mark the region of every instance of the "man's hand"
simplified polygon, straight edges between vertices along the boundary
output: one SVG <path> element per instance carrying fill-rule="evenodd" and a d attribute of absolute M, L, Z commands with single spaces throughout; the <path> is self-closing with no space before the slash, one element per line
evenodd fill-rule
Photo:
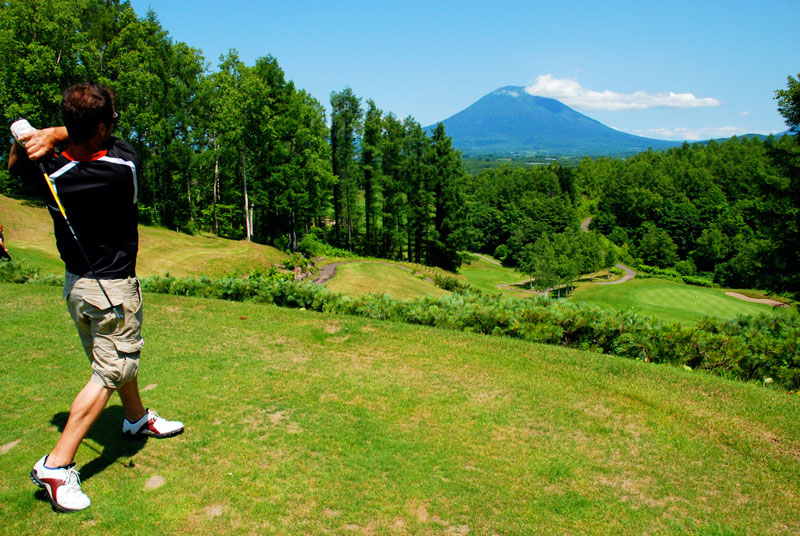
<path fill-rule="evenodd" d="M 25 143 L 24 147 L 16 141 L 13 144 L 10 152 L 8 164 L 9 169 L 13 168 L 17 163 L 28 159 L 32 161 L 36 161 L 48 156 L 53 153 L 56 145 L 68 141 L 68 136 L 66 128 L 62 126 L 39 129 L 19 139 Z"/>
<path fill-rule="evenodd" d="M 35 131 L 24 139 L 25 143 L 25 150 L 29 159 L 33 161 L 36 161 L 52 154 L 56 145 L 68 140 L 67 129 L 63 127 L 55 127 L 39 129 Z"/>

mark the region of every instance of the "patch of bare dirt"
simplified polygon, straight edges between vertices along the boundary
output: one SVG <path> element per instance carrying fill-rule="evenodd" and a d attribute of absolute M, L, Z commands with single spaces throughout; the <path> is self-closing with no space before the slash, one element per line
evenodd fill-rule
<path fill-rule="evenodd" d="M 324 331 L 329 334 L 333 334 L 337 333 L 342 329 L 340 324 L 336 323 L 329 323 L 331 324 L 326 324 L 325 328 L 324 326 Z"/>
<path fill-rule="evenodd" d="M 165 484 L 165 479 L 161 476 L 155 475 L 149 479 L 145 485 L 146 488 L 151 489 L 155 489 L 160 487 Z"/>
<path fill-rule="evenodd" d="M 217 517 L 223 514 L 224 510 L 224 505 L 220 504 L 215 504 L 209 506 L 205 508 L 205 513 L 210 517 Z"/>
<path fill-rule="evenodd" d="M 271 424 L 276 425 L 280 424 L 284 420 L 287 418 L 287 411 L 279 411 L 268 415 L 268 418 Z"/>
<path fill-rule="evenodd" d="M 409 510 L 416 518 L 420 523 L 427 523 L 430 518 L 427 508 L 427 503 L 422 503 L 416 500 L 409 503 Z"/>
<path fill-rule="evenodd" d="M 0 447 L 0 453 L 4 454 L 19 444 L 20 440 L 15 440 Z"/>

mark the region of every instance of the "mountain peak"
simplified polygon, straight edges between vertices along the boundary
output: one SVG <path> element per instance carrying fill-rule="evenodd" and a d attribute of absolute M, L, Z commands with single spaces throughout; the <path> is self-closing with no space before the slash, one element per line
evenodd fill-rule
<path fill-rule="evenodd" d="M 447 132 L 452 137 L 454 146 L 466 154 L 507 153 L 527 153 L 567 155 L 609 155 L 632 154 L 652 148 L 659 149 L 678 145 L 677 143 L 640 137 L 615 130 L 574 110 L 555 99 L 530 95 L 523 86 L 503 86 L 491 92 L 460 112 L 443 121 Z"/>
<path fill-rule="evenodd" d="M 526 93 L 524 87 L 518 86 L 505 86 L 496 90 L 491 93 L 494 95 L 508 95 L 517 98 L 521 96 Z"/>

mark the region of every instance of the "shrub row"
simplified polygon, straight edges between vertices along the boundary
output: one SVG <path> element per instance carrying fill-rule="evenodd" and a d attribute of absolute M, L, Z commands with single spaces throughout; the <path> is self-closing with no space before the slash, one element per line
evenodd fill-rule
<path fill-rule="evenodd" d="M 57 286 L 56 285 L 64 285 L 64 275 L 41 275 L 38 269 L 33 268 L 27 263 L 4 260 L 0 260 L 0 282 L 22 283 L 26 283 Z"/>
<path fill-rule="evenodd" d="M 352 257 L 353 255 L 350 251 L 333 247 L 325 242 L 317 236 L 320 233 L 310 233 L 303 237 L 298 244 L 298 250 L 303 253 L 311 257 L 319 256 L 330 257 L 339 257 L 343 258 Z"/>
<path fill-rule="evenodd" d="M 696 286 L 707 287 L 717 287 L 713 280 L 699 276 L 693 275 L 682 274 L 675 270 L 670 268 L 660 268 L 644 264 L 639 264 L 637 275 L 642 278 L 655 277 L 665 279 Z"/>
<path fill-rule="evenodd" d="M 281 277 L 258 275 L 253 277 L 213 279 L 206 278 L 142 277 L 144 291 L 176 295 L 265 303 L 337 314 L 345 314 L 484 334 L 504 336 L 601 352 L 654 363 L 670 363 L 713 372 L 727 377 L 771 383 L 792 390 L 800 389 L 800 320 L 763 315 L 726 321 L 706 318 L 693 327 L 665 323 L 631 312 L 604 311 L 594 306 L 541 298 L 518 300 L 501 296 L 464 293 L 438 298 L 432 297 L 403 301 L 384 295 L 347 296 L 309 282 L 297 282 Z M 47 282 L 35 272 L 13 267 L 14 263 L 0 263 L 0 280 L 19 282 Z"/>

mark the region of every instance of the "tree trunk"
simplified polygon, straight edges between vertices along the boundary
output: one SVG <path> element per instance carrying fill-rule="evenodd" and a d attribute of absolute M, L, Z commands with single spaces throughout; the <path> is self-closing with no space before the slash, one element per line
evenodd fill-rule
<path fill-rule="evenodd" d="M 194 213 L 192 199 L 191 180 L 189 172 L 188 167 L 184 171 L 186 185 L 187 203 L 188 208 L 189 212 L 189 221 L 192 222 L 194 221 Z"/>
<path fill-rule="evenodd" d="M 246 239 L 249 243 L 251 240 L 251 219 L 249 202 L 248 197 L 247 185 L 246 164 L 246 159 L 245 152 L 243 149 L 242 155 L 244 199 L 245 226 L 246 228 Z"/>
<path fill-rule="evenodd" d="M 214 168 L 212 200 L 212 209 L 214 225 L 214 230 L 215 234 L 219 234 L 219 228 L 217 210 L 217 202 L 219 194 L 219 161 L 217 141 L 215 135 L 214 140 L 214 155 L 215 159 Z"/>
<path fill-rule="evenodd" d="M 373 231 L 372 213 L 373 207 L 372 197 L 373 193 L 372 188 L 372 177 L 367 178 L 365 172 L 365 183 L 364 187 L 365 203 L 365 239 L 364 250 L 367 256 L 371 255 L 372 251 L 373 241 L 372 235 Z"/>
<path fill-rule="evenodd" d="M 153 223 L 161 221 L 159 210 L 159 192 L 161 191 L 162 187 L 161 181 L 158 175 L 157 167 L 155 161 L 156 157 L 155 148 L 151 148 L 151 158 L 150 162 L 151 172 L 151 190 L 153 194 L 153 206 L 152 206 L 154 218 Z"/>
<path fill-rule="evenodd" d="M 296 228 L 295 213 L 293 209 L 291 212 L 291 227 L 290 236 L 291 250 L 296 252 L 297 248 L 297 237 Z"/>
<path fill-rule="evenodd" d="M 250 227 L 248 233 L 248 241 L 251 241 L 252 238 L 254 233 L 254 203 L 250 203 L 249 214 L 249 223 Z"/>

